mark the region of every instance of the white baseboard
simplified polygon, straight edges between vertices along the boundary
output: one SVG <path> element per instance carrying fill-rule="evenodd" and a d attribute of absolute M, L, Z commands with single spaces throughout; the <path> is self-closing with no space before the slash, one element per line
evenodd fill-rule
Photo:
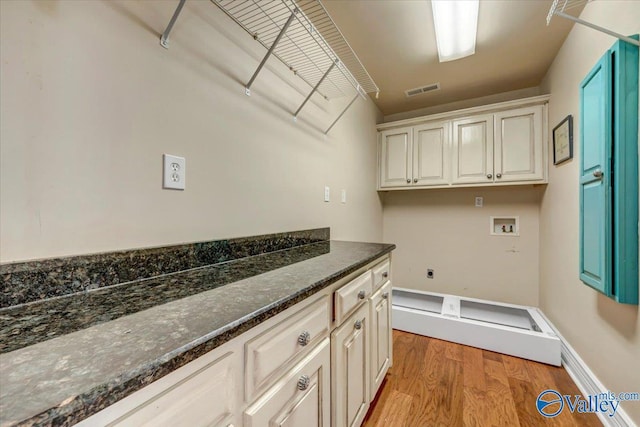
<path fill-rule="evenodd" d="M 561 352 L 562 364 L 569 375 L 573 380 L 582 394 L 585 396 L 590 395 L 594 395 L 609 391 L 600 381 L 590 369 L 564 337 L 560 333 L 550 320 L 538 308 L 538 311 L 554 331 L 560 340 L 562 345 Z M 596 413 L 603 425 L 609 427 L 637 427 L 633 420 L 627 415 L 622 406 L 618 406 L 615 416 L 611 417 L 602 413 Z M 616 392 L 624 391 L 626 390 L 612 390 Z"/>

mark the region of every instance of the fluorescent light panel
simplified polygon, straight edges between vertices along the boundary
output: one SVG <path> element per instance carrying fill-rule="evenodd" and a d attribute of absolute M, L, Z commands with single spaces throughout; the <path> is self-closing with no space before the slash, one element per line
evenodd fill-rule
<path fill-rule="evenodd" d="M 451 61 L 475 54 L 475 48 L 478 18 L 479 0 L 431 0 L 439 59 L 440 62 Z"/>

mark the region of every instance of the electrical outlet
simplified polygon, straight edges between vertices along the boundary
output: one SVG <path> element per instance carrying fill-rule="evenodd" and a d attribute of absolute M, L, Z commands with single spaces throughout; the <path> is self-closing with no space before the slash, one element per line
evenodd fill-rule
<path fill-rule="evenodd" d="M 185 180 L 186 176 L 186 162 L 185 158 L 166 154 L 163 154 L 163 188 L 168 189 L 184 190 L 186 182 Z"/>
<path fill-rule="evenodd" d="M 434 270 L 432 269 L 428 269 L 427 272 L 427 278 L 429 279 L 433 279 L 434 277 Z"/>
<path fill-rule="evenodd" d="M 329 186 L 325 186 L 324 191 L 324 201 L 326 202 L 330 202 L 330 188 Z"/>
<path fill-rule="evenodd" d="M 475 197 L 475 207 L 483 207 L 483 197 Z"/>

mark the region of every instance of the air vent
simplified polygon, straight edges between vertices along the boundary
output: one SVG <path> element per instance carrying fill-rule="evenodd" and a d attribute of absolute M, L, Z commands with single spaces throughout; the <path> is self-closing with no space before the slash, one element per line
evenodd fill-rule
<path fill-rule="evenodd" d="M 430 84 L 425 86 L 406 90 L 405 93 L 407 97 L 411 97 L 425 93 L 438 90 L 440 89 L 440 83 L 433 83 L 435 84 Z"/>

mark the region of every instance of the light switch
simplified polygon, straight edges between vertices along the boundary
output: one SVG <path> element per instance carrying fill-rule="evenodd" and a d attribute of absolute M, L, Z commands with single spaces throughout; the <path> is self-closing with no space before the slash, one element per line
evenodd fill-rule
<path fill-rule="evenodd" d="M 330 188 L 329 186 L 325 186 L 324 193 L 324 200 L 325 202 L 329 202 L 330 200 Z"/>
<path fill-rule="evenodd" d="M 342 189 L 341 194 L 341 203 L 345 204 L 346 202 L 347 197 L 347 193 L 346 189 Z"/>

